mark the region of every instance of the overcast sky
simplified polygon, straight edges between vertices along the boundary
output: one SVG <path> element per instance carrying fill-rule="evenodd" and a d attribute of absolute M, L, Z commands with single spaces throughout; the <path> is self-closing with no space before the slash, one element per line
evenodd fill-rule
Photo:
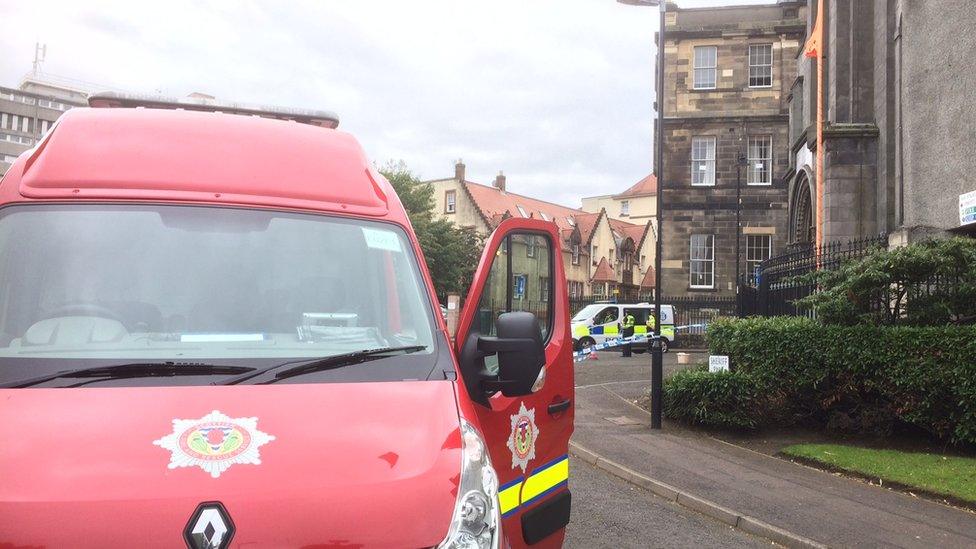
<path fill-rule="evenodd" d="M 577 207 L 581 196 L 619 192 L 651 171 L 651 146 L 653 34 L 657 26 L 657 9 L 617 4 L 614 0 L 376 0 L 297 2 L 165 2 L 148 9 L 140 2 L 0 0 L 0 85 L 15 87 L 31 68 L 35 41 L 48 44 L 44 72 L 128 91 L 183 96 L 195 90 L 233 101 L 334 110 L 341 118 L 340 128 L 355 134 L 376 163 L 401 159 L 424 179 L 452 177 L 454 160 L 464 158 L 469 180 L 488 183 L 504 169 L 509 190 Z M 686 7 L 723 4 L 768 3 L 761 0 L 685 0 L 678 3 Z"/>

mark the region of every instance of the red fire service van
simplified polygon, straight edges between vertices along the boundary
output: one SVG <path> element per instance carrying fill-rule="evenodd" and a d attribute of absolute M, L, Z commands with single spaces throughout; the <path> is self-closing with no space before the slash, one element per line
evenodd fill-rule
<path fill-rule="evenodd" d="M 519 218 L 503 221 L 489 238 L 462 311 L 455 339 L 450 338 L 416 237 L 393 187 L 366 161 L 362 148 L 329 113 L 102 94 L 90 98 L 92 108 L 68 110 L 38 144 L 15 160 L 0 185 L 0 547 L 437 547 L 560 547 L 570 515 L 567 445 L 574 426 L 572 344 L 560 236 L 554 223 Z M 513 270 L 529 282 L 513 296 Z"/>

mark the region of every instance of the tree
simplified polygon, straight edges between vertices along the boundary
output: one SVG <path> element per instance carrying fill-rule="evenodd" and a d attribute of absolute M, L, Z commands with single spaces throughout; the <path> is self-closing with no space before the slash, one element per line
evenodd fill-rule
<path fill-rule="evenodd" d="M 396 191 L 406 211 L 418 239 L 439 298 L 451 293 L 464 294 L 470 285 L 484 245 L 482 236 L 477 233 L 473 227 L 458 227 L 446 219 L 433 219 L 433 186 L 424 183 L 401 161 L 389 161 L 380 171 L 390 182 Z"/>

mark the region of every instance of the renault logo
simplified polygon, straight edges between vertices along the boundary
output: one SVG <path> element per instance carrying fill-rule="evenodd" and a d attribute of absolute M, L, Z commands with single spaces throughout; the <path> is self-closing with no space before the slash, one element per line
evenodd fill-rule
<path fill-rule="evenodd" d="M 222 504 L 218 502 L 207 502 L 199 505 L 192 515 L 183 533 L 185 542 L 190 549 L 223 549 L 229 547 L 234 534 L 234 525 Z"/>

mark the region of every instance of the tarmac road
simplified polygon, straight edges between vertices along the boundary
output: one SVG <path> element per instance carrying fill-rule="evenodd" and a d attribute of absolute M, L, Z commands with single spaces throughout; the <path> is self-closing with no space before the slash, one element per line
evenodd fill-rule
<path fill-rule="evenodd" d="M 572 519 L 567 531 L 566 546 L 583 548 L 602 547 L 770 547 L 771 543 L 733 529 L 723 524 L 660 498 L 577 459 L 571 461 Z M 645 353 L 622 359 L 620 353 L 600 352 L 598 360 L 589 360 L 575 364 L 576 386 L 611 384 L 615 391 L 631 399 L 637 398 L 650 384 L 650 355 Z M 686 367 L 677 364 L 675 351 L 664 355 L 664 376 Z M 692 362 L 707 355 L 692 354 Z"/>
<path fill-rule="evenodd" d="M 622 358 L 619 352 L 597 352 L 598 358 L 586 360 L 575 364 L 575 386 L 580 387 L 605 384 L 613 384 L 613 391 L 631 400 L 636 399 L 650 387 L 650 353 L 634 354 L 628 358 Z M 707 353 L 703 352 L 690 353 L 690 363 L 686 365 L 677 365 L 677 352 L 673 350 L 664 354 L 663 369 L 665 379 L 678 370 L 692 367 L 696 361 L 707 360 Z"/>
<path fill-rule="evenodd" d="M 772 547 L 771 543 L 749 535 L 663 499 L 608 474 L 580 460 L 571 458 L 570 489 L 572 493 L 572 515 L 565 539 L 565 547 L 572 548 L 728 547 Z"/>

